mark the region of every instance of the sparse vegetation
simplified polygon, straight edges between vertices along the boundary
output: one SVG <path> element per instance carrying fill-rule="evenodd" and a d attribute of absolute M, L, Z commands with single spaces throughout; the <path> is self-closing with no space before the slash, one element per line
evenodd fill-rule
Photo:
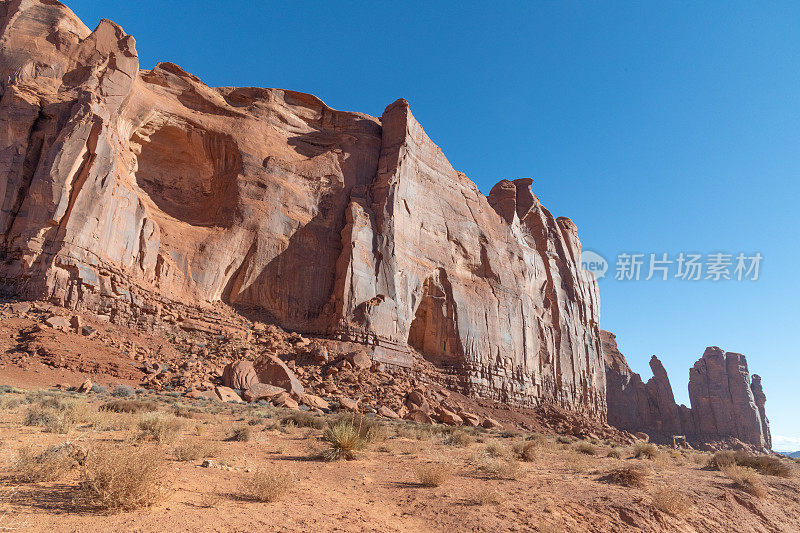
<path fill-rule="evenodd" d="M 446 433 L 443 440 L 444 444 L 451 446 L 466 447 L 470 445 L 474 442 L 474 438 L 470 435 L 464 431 L 459 429 L 460 430 L 454 430 Z"/>
<path fill-rule="evenodd" d="M 127 385 L 118 385 L 113 388 L 111 395 L 115 397 L 127 397 L 135 395 L 135 390 L 131 387 Z"/>
<path fill-rule="evenodd" d="M 477 462 L 476 469 L 479 475 L 496 479 L 517 480 L 521 479 L 525 476 L 526 472 L 523 468 L 520 462 L 512 459 L 501 459 L 485 457 Z"/>
<path fill-rule="evenodd" d="M 79 464 L 71 454 L 72 446 L 68 444 L 51 446 L 40 452 L 31 446 L 25 446 L 19 449 L 11 465 L 11 478 L 18 482 L 29 482 L 56 481 Z"/>
<path fill-rule="evenodd" d="M 475 505 L 500 505 L 505 499 L 502 493 L 497 489 L 487 487 L 483 487 L 475 494 L 474 501 Z"/>
<path fill-rule="evenodd" d="M 363 428 L 355 425 L 352 418 L 342 418 L 325 429 L 322 438 L 329 445 L 322 453 L 323 457 L 330 461 L 342 459 L 351 460 L 356 458 L 357 452 L 363 450 L 367 444 L 367 439 Z"/>
<path fill-rule="evenodd" d="M 721 468 L 722 473 L 727 477 L 732 480 L 735 486 L 747 493 L 758 498 L 764 498 L 768 493 L 767 488 L 761 480 L 759 474 L 753 469 L 743 466 L 735 464 L 729 464 Z"/>
<path fill-rule="evenodd" d="M 721 451 L 716 453 L 708 460 L 708 467 L 713 469 L 722 470 L 726 467 L 736 465 L 746 467 L 765 475 L 787 478 L 792 476 L 791 466 L 777 457 L 765 455 L 751 455 L 741 451 Z"/>
<path fill-rule="evenodd" d="M 158 410 L 158 405 L 156 402 L 139 400 L 112 400 L 101 405 L 99 409 L 102 411 L 108 411 L 118 413 L 131 413 L 152 412 Z"/>
<path fill-rule="evenodd" d="M 243 498 L 247 500 L 261 502 L 273 502 L 278 500 L 286 494 L 295 481 L 294 476 L 290 471 L 282 467 L 275 465 L 269 465 L 267 466 L 260 466 L 251 472 L 243 474 L 240 484 L 240 491 Z"/>
<path fill-rule="evenodd" d="M 194 461 L 205 458 L 214 458 L 219 452 L 219 447 L 213 443 L 205 441 L 188 440 L 180 443 L 173 448 L 173 456 L 179 461 Z"/>
<path fill-rule="evenodd" d="M 165 497 L 169 476 L 165 475 L 166 463 L 164 455 L 159 448 L 126 446 L 118 447 L 107 446 L 93 450 L 88 454 L 79 484 L 76 500 L 85 507 L 110 512 L 133 510 L 155 504 Z"/>
<path fill-rule="evenodd" d="M 316 429 L 323 429 L 325 426 L 325 421 L 320 417 L 308 412 L 302 411 L 294 411 L 281 418 L 281 424 L 285 426 L 286 425 L 292 423 L 297 427 L 308 427 Z"/>
<path fill-rule="evenodd" d="M 588 442 L 582 441 L 577 444 L 576 448 L 575 448 L 577 452 L 587 455 L 597 455 L 597 450 L 596 446 Z"/>
<path fill-rule="evenodd" d="M 161 412 L 152 412 L 141 415 L 137 424 L 139 431 L 138 439 L 151 439 L 159 443 L 165 443 L 174 442 L 184 429 L 184 421 L 173 415 Z"/>
<path fill-rule="evenodd" d="M 229 435 L 226 440 L 236 442 L 246 442 L 252 440 L 252 429 L 248 426 L 237 426 L 232 429 Z"/>
<path fill-rule="evenodd" d="M 645 486 L 649 471 L 641 466 L 635 465 L 626 465 L 608 471 L 602 479 L 608 482 L 627 487 L 641 487 Z"/>
<path fill-rule="evenodd" d="M 692 502 L 690 498 L 675 488 L 666 486 L 658 489 L 652 494 L 653 504 L 659 510 L 672 516 L 679 516 L 684 514 L 690 510 L 692 506 Z"/>
<path fill-rule="evenodd" d="M 438 487 L 445 483 L 452 475 L 452 467 L 449 463 L 443 462 L 428 462 L 415 465 L 413 470 L 421 486 L 426 487 Z"/>
<path fill-rule="evenodd" d="M 536 440 L 521 440 L 515 442 L 512 447 L 515 456 L 522 461 L 531 462 L 536 461 L 538 450 L 538 446 Z"/>
<path fill-rule="evenodd" d="M 618 448 L 613 448 L 608 451 L 607 456 L 607 457 L 617 459 L 619 459 L 623 456 Z"/>
<path fill-rule="evenodd" d="M 659 454 L 659 450 L 657 446 L 653 443 L 648 442 L 644 441 L 637 441 L 634 445 L 633 449 L 634 457 L 639 458 L 655 459 Z"/>
<path fill-rule="evenodd" d="M 485 452 L 488 456 L 497 458 L 505 456 L 506 451 L 503 445 L 498 441 L 493 439 L 488 441 L 485 445 Z"/>

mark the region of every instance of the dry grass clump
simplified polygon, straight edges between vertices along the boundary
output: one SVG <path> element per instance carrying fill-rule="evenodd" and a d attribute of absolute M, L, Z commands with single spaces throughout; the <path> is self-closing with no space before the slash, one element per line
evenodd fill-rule
<path fill-rule="evenodd" d="M 731 464 L 721 468 L 722 473 L 727 477 L 733 481 L 736 487 L 758 498 L 764 498 L 768 493 L 767 488 L 761 480 L 759 475 L 755 470 L 741 465 Z"/>
<path fill-rule="evenodd" d="M 282 467 L 275 465 L 270 465 L 266 466 L 260 466 L 251 472 L 243 474 L 240 484 L 240 490 L 242 498 L 247 500 L 259 502 L 273 502 L 278 500 L 286 494 L 295 481 L 293 473 Z"/>
<path fill-rule="evenodd" d="M 492 439 L 485 443 L 485 452 L 488 456 L 497 458 L 505 456 L 506 450 L 504 446 L 497 440 Z"/>
<path fill-rule="evenodd" d="M 627 465 L 609 470 L 602 479 L 604 481 L 627 487 L 641 487 L 645 486 L 647 478 L 650 475 L 648 470 L 637 465 Z"/>
<path fill-rule="evenodd" d="M 68 402 L 54 396 L 44 395 L 38 395 L 26 410 L 23 422 L 25 426 L 42 426 L 46 432 L 63 434 L 69 432 L 77 423 L 86 421 L 91 417 L 90 408 L 85 402 Z"/>
<path fill-rule="evenodd" d="M 248 426 L 239 426 L 234 428 L 233 428 L 226 439 L 227 441 L 238 442 L 246 442 L 252 440 L 252 429 Z"/>
<path fill-rule="evenodd" d="M 29 445 L 22 447 L 17 453 L 11 465 L 11 478 L 18 482 L 31 482 L 54 481 L 59 479 L 78 465 L 72 454 L 73 447 L 67 443 L 63 445 L 51 446 L 42 451 L 38 451 Z"/>
<path fill-rule="evenodd" d="M 485 457 L 477 461 L 476 466 L 477 473 L 482 476 L 495 479 L 518 480 L 523 478 L 526 473 L 520 462 L 512 459 L 501 459 Z"/>
<path fill-rule="evenodd" d="M 634 457 L 639 458 L 643 457 L 649 459 L 654 459 L 659 456 L 659 451 L 658 447 L 654 444 L 649 442 L 643 441 L 637 441 L 634 445 L 633 449 Z"/>
<path fill-rule="evenodd" d="M 88 454 L 78 488 L 76 501 L 86 507 L 106 512 L 126 511 L 151 506 L 164 498 L 167 490 L 166 459 L 158 448 L 125 446 L 119 447 L 107 446 L 95 449 Z"/>
<path fill-rule="evenodd" d="M 592 444 L 588 442 L 582 441 L 577 444 L 576 448 L 575 448 L 577 452 L 587 455 L 597 455 L 597 448 Z"/>
<path fill-rule="evenodd" d="M 619 459 L 623 456 L 618 448 L 613 448 L 608 451 L 607 456 L 607 457 L 617 459 Z"/>
<path fill-rule="evenodd" d="M 708 461 L 708 467 L 720 470 L 726 467 L 736 465 L 746 467 L 754 470 L 762 474 L 786 478 L 791 477 L 792 472 L 790 465 L 784 462 L 777 457 L 766 455 L 751 455 L 742 451 L 721 451 L 715 453 Z"/>
<path fill-rule="evenodd" d="M 445 462 L 428 462 L 415 465 L 413 469 L 420 485 L 424 487 L 438 487 L 445 483 L 452 475 L 452 466 Z"/>
<path fill-rule="evenodd" d="M 151 439 L 159 443 L 173 442 L 179 437 L 184 428 L 184 421 L 173 415 L 161 412 L 150 412 L 142 415 L 139 419 L 137 425 L 139 432 L 136 439 Z"/>
<path fill-rule="evenodd" d="M 193 461 L 205 458 L 212 458 L 217 456 L 219 452 L 219 447 L 214 443 L 203 441 L 191 441 L 187 440 L 180 443 L 173 448 L 172 452 L 177 461 Z"/>
<path fill-rule="evenodd" d="M 101 404 L 99 408 L 102 411 L 108 411 L 118 413 L 135 413 L 156 411 L 158 409 L 158 405 L 156 402 L 140 400 L 113 400 Z"/>
<path fill-rule="evenodd" d="M 493 489 L 488 487 L 482 487 L 475 495 L 473 499 L 475 505 L 500 505 L 505 499 L 504 495 L 497 489 Z"/>
<path fill-rule="evenodd" d="M 472 444 L 475 440 L 473 437 L 464 431 L 459 429 L 460 430 L 454 430 L 449 432 L 444 436 L 443 443 L 450 446 L 462 447 L 466 447 Z"/>
<path fill-rule="evenodd" d="M 363 428 L 354 424 L 353 419 L 342 419 L 327 427 L 323 433 L 322 438 L 329 446 L 322 453 L 323 458 L 330 461 L 342 459 L 351 460 L 356 458 L 357 452 L 366 448 L 368 442 L 367 435 L 364 434 Z"/>
<path fill-rule="evenodd" d="M 533 462 L 536 460 L 538 453 L 538 443 L 534 440 L 522 440 L 520 441 L 516 441 L 512 446 L 512 450 L 515 456 L 522 461 Z"/>
<path fill-rule="evenodd" d="M 652 494 L 653 502 L 654 506 L 663 512 L 676 517 L 684 514 L 692 508 L 692 502 L 690 498 L 683 493 L 674 488 L 665 486 L 658 489 Z"/>
<path fill-rule="evenodd" d="M 321 430 L 325 427 L 325 423 L 324 419 L 308 412 L 302 411 L 294 411 L 281 418 L 281 424 L 284 425 L 292 424 L 297 427 L 308 427 Z"/>

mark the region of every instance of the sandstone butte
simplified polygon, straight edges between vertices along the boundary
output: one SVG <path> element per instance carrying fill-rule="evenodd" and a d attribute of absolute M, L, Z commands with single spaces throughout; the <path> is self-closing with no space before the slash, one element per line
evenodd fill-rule
<path fill-rule="evenodd" d="M 114 23 L 103 19 L 92 32 L 69 9 L 55 1 L 17 0 L 0 2 L 0 288 L 18 298 L 46 300 L 73 309 L 109 317 L 114 323 L 153 328 L 176 323 L 202 329 L 222 305 L 294 331 L 365 345 L 371 358 L 396 367 L 410 367 L 417 353 L 451 379 L 447 383 L 466 394 L 526 407 L 550 402 L 605 422 L 607 411 L 607 381 L 599 325 L 599 296 L 595 279 L 580 268 L 581 245 L 571 219 L 554 217 L 531 191 L 532 179 L 501 180 L 486 198 L 466 176 L 453 168 L 401 99 L 387 106 L 381 117 L 334 110 L 312 95 L 280 89 L 209 87 L 173 63 L 160 63 L 151 70 L 140 70 L 135 40 Z M 754 417 L 738 411 L 757 404 L 761 427 L 766 428 L 760 384 L 722 391 L 717 380 L 738 370 L 735 357 L 721 367 L 716 354 L 693 371 L 697 403 L 692 424 L 714 424 L 712 434 L 769 446 Z M 658 379 L 650 391 L 613 390 L 611 398 L 630 393 L 668 407 L 661 424 L 665 431 L 685 430 L 684 411 L 672 412 L 670 391 Z M 723 394 L 732 394 L 731 420 L 715 419 Z M 632 430 L 650 429 L 649 417 L 630 417 Z M 608 386 L 621 387 L 614 375 Z"/>

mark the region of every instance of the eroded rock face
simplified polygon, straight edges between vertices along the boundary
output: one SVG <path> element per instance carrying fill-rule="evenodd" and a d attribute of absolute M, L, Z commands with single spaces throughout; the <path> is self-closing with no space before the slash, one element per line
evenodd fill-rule
<path fill-rule="evenodd" d="M 722 441 L 736 439 L 759 449 L 771 449 L 771 438 L 765 408 L 766 399 L 758 376 L 754 374 L 751 381 L 745 356 L 724 351 L 717 347 L 709 347 L 690 371 L 689 388 L 690 408 L 675 403 L 669 379 L 663 366 L 654 355 L 649 363 L 654 375 L 645 385 L 639 375 L 631 371 L 624 357 L 617 349 L 615 334 L 602 330 L 603 347 L 607 381 L 608 422 L 618 428 L 633 432 L 643 431 L 659 442 L 672 442 L 672 435 L 685 435 L 695 442 Z"/>
<path fill-rule="evenodd" d="M 66 8 L 54 1 L 18 0 L 2 3 L 0 29 L 0 283 L 21 297 L 50 299 L 68 307 L 93 310 L 121 323 L 154 324 L 163 318 L 189 326 L 195 322 L 174 310 L 177 302 L 202 314 L 222 302 L 246 312 L 257 312 L 288 329 L 365 343 L 370 356 L 386 363 L 410 367 L 415 352 L 452 377 L 453 385 L 467 393 L 522 405 L 552 402 L 601 418 L 605 417 L 605 382 L 599 335 L 599 300 L 595 280 L 580 269 L 580 243 L 572 221 L 552 216 L 531 191 L 531 180 L 501 181 L 486 198 L 468 178 L 454 169 L 413 116 L 405 99 L 389 105 L 380 118 L 333 110 L 314 96 L 284 90 L 251 88 L 211 88 L 176 65 L 162 62 L 151 71 L 139 71 L 134 39 L 108 20 L 91 32 Z"/>

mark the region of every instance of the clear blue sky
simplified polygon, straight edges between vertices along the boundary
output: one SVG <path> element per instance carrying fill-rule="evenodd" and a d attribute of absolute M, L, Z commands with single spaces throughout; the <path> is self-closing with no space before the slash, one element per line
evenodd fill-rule
<path fill-rule="evenodd" d="M 746 354 L 752 371 L 762 376 L 777 449 L 800 449 L 800 416 L 798 409 L 800 298 L 797 203 L 800 196 L 800 5 L 795 2 L 460 2 L 449 7 L 443 2 L 370 3 L 314 2 L 172 1 L 103 2 L 66 1 L 91 29 L 104 17 L 115 21 L 136 38 L 142 68 L 152 68 L 157 61 L 173 61 L 211 85 L 280 87 L 316 94 L 332 107 L 380 115 L 386 105 L 403 96 L 432 139 L 440 145 L 454 166 L 471 177 L 486 194 L 499 178 L 534 177 L 534 190 L 554 214 L 568 216 L 577 223 L 584 246 L 614 261 L 617 253 L 760 252 L 764 257 L 758 282 L 601 281 L 602 327 L 614 331 L 632 367 L 649 378 L 648 357 L 657 353 L 667 368 L 678 400 L 687 403 L 688 369 L 709 344 Z"/>

